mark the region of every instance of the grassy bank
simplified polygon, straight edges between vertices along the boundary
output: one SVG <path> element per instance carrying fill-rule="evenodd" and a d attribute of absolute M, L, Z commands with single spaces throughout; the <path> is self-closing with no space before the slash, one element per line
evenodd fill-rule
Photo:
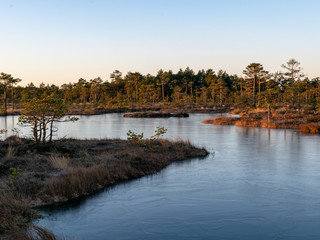
<path fill-rule="evenodd" d="M 14 137 L 10 137 L 0 143 L 0 228 L 1 232 L 23 227 L 32 219 L 39 215 L 31 207 L 66 201 L 90 194 L 98 190 L 124 180 L 133 179 L 157 172 L 172 162 L 194 157 L 206 156 L 208 152 L 204 149 L 195 147 L 188 142 L 183 141 L 153 140 L 138 140 L 130 141 L 117 139 L 89 140 L 66 139 L 53 141 L 51 145 L 36 146 L 31 140 Z"/>
<path fill-rule="evenodd" d="M 289 111 L 266 112 L 268 111 L 254 111 L 252 112 L 241 112 L 239 117 L 222 117 L 214 119 L 207 119 L 203 121 L 203 123 L 221 125 L 234 125 L 242 127 L 258 127 L 278 129 L 296 129 L 301 132 L 305 133 L 309 133 L 316 134 L 320 133 L 320 114 L 312 114 L 304 113 L 302 114 L 295 111 L 287 112 Z"/>

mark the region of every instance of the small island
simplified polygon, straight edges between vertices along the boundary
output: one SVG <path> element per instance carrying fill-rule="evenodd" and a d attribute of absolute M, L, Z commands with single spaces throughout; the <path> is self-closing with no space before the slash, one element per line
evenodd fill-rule
<path fill-rule="evenodd" d="M 185 118 L 189 117 L 189 114 L 184 112 L 168 113 L 170 112 L 153 112 L 147 111 L 149 112 L 142 112 L 128 113 L 123 115 L 123 117 L 128 118 L 165 118 L 174 117 L 181 118 Z"/>
<path fill-rule="evenodd" d="M 158 172 L 173 162 L 195 157 L 204 157 L 209 153 L 203 148 L 198 148 L 185 141 L 171 141 L 159 138 L 149 139 L 134 138 L 134 134 L 127 140 L 113 139 L 91 140 L 64 139 L 54 140 L 50 143 L 37 145 L 30 139 L 24 139 L 16 136 L 12 136 L 0 142 L 0 231 L 4 232 L 19 228 L 24 228 L 29 221 L 40 216 L 32 207 L 65 202 L 82 197 L 121 181 L 133 179 Z"/>
<path fill-rule="evenodd" d="M 40 216 L 32 207 L 68 202 L 93 193 L 118 182 L 137 178 L 160 171 L 172 162 L 195 157 L 204 157 L 209 153 L 203 148 L 197 148 L 187 141 L 170 141 L 162 138 L 168 129 L 158 126 L 151 138 L 144 138 L 143 133 L 136 133 L 130 130 L 127 133 L 127 140 L 115 139 L 84 140 L 72 139 L 54 139 L 55 127 L 55 122 L 77 121 L 78 117 L 66 116 L 68 109 L 65 103 L 59 98 L 51 96 L 45 98 L 34 100 L 27 104 L 19 119 L 20 124 L 31 127 L 32 138 L 21 138 L 16 135 L 11 136 L 0 142 L 0 232 L 23 233 L 29 221 Z M 42 232 L 46 230 L 33 225 L 33 230 Z M 13 239 L 18 238 L 14 234 Z"/>

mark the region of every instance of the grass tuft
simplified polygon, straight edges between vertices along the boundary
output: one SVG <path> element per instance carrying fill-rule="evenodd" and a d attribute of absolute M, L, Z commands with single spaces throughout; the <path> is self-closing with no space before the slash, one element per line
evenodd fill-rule
<path fill-rule="evenodd" d="M 64 169 L 68 168 L 69 164 L 69 159 L 63 156 L 64 157 L 55 156 L 51 156 L 49 159 L 52 165 L 55 169 Z"/>

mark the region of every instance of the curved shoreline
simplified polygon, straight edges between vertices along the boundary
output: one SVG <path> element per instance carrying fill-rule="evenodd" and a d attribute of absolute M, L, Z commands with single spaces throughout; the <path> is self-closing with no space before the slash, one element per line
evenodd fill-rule
<path fill-rule="evenodd" d="M 54 141 L 52 145 L 36 146 L 29 140 L 12 137 L 0 142 L 0 155 L 1 159 L 0 186 L 1 196 L 0 201 L 0 232 L 9 230 L 15 227 L 22 228 L 28 221 L 39 216 L 30 208 L 57 203 L 63 203 L 92 194 L 99 190 L 126 180 L 130 180 L 158 172 L 173 162 L 196 157 L 205 157 L 209 153 L 203 148 L 198 148 L 187 142 L 178 141 L 174 142 L 166 140 L 140 140 L 132 141 L 116 139 L 90 140 L 81 140 L 69 139 Z M 15 153 L 7 154 L 14 149 Z M 1 187 L 7 184 L 8 188 Z"/>

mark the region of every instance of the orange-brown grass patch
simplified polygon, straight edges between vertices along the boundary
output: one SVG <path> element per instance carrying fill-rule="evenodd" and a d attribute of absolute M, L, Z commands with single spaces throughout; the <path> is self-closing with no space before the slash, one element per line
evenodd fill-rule
<path fill-rule="evenodd" d="M 302 124 L 299 126 L 299 131 L 303 133 L 305 133 L 318 134 L 320 131 L 320 122 L 316 123 L 312 123 Z"/>
<path fill-rule="evenodd" d="M 218 117 L 220 118 L 212 119 L 206 119 L 202 122 L 206 124 L 225 125 L 233 125 L 240 119 L 236 117 Z"/>
<path fill-rule="evenodd" d="M 235 115 L 243 114 L 244 111 L 245 113 L 245 110 L 237 108 L 235 109 L 234 109 L 229 113 Z"/>
<path fill-rule="evenodd" d="M 297 129 L 302 132 L 315 134 L 320 133 L 320 115 L 314 115 L 310 114 L 302 115 L 295 112 L 273 112 L 268 121 L 268 112 L 264 112 L 257 110 L 256 112 L 252 111 L 244 116 L 238 118 L 232 117 L 222 117 L 214 119 L 207 119 L 202 122 L 206 123 L 220 125 L 235 125 L 241 127 L 261 127 L 265 128 L 286 129 Z"/>
<path fill-rule="evenodd" d="M 242 119 L 236 122 L 235 123 L 236 126 L 243 127 L 261 127 L 261 122 L 256 120 L 246 119 Z"/>

